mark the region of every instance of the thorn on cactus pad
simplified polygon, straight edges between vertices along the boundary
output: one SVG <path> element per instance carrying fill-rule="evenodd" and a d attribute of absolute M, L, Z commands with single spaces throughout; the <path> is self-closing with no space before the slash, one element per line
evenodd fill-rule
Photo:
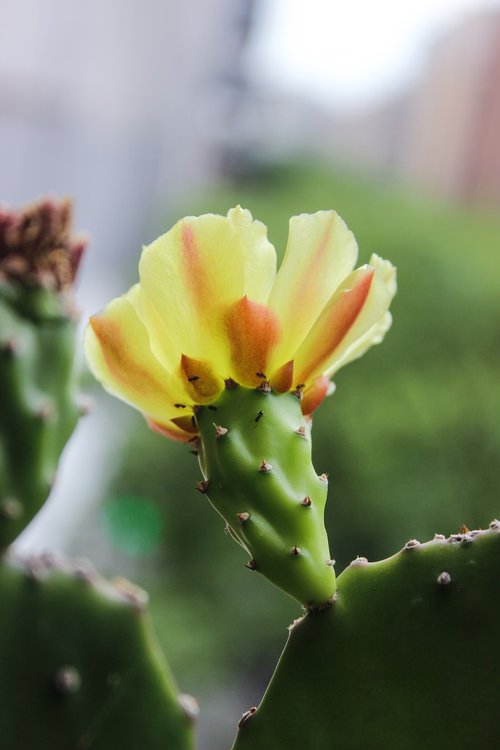
<path fill-rule="evenodd" d="M 73 574 L 76 579 L 88 584 L 93 583 L 97 577 L 97 573 L 94 567 L 90 561 L 84 558 L 80 558 L 82 559 L 75 560 L 73 564 Z"/>
<path fill-rule="evenodd" d="M 42 578 L 45 571 L 45 567 L 39 557 L 32 556 L 24 560 L 24 572 L 26 577 L 30 582 L 34 583 L 38 583 Z"/>
<path fill-rule="evenodd" d="M 94 404 L 93 400 L 87 396 L 82 394 L 77 399 L 77 406 L 80 416 L 86 416 L 93 410 Z"/>
<path fill-rule="evenodd" d="M 55 414 L 55 407 L 52 401 L 47 401 L 36 413 L 37 418 L 44 423 L 48 422 Z"/>
<path fill-rule="evenodd" d="M 228 428 L 226 428 L 220 425 L 216 425 L 214 422 L 213 425 L 215 429 L 215 433 L 216 439 L 218 439 L 225 436 L 229 432 Z"/>
<path fill-rule="evenodd" d="M 412 550 L 417 548 L 420 547 L 421 542 L 415 539 L 410 539 L 405 545 L 403 549 L 406 550 Z"/>
<path fill-rule="evenodd" d="M 24 513 L 24 509 L 22 503 L 18 500 L 14 498 L 7 498 L 0 503 L 0 517 L 9 520 L 17 520 L 21 518 Z"/>
<path fill-rule="evenodd" d="M 18 348 L 18 342 L 13 339 L 9 339 L 0 343 L 0 353 L 5 355 L 11 357 L 17 354 Z"/>
<path fill-rule="evenodd" d="M 236 381 L 231 378 L 227 378 L 224 382 L 225 382 L 225 388 L 228 390 L 233 390 L 239 387 L 239 385 Z"/>
<path fill-rule="evenodd" d="M 259 422 L 262 417 L 264 416 L 264 412 L 261 410 L 259 410 L 256 416 L 254 421 L 257 422 Z"/>
<path fill-rule="evenodd" d="M 301 506 L 305 507 L 306 508 L 310 508 L 312 504 L 312 501 L 310 497 L 309 496 L 305 496 L 300 502 Z"/>
<path fill-rule="evenodd" d="M 197 700 L 192 696 L 188 694 L 178 694 L 178 701 L 185 714 L 190 721 L 194 721 L 197 717 L 199 713 L 199 706 Z"/>
<path fill-rule="evenodd" d="M 259 471 L 263 473 L 267 473 L 271 471 L 272 470 L 272 466 L 266 459 L 262 459 L 262 460 L 259 466 Z"/>
<path fill-rule="evenodd" d="M 309 613 L 314 614 L 322 612 L 329 609 L 334 605 L 337 600 L 337 592 L 333 596 L 323 603 L 318 605 L 314 605 L 310 603 L 305 606 L 305 608 Z"/>
<path fill-rule="evenodd" d="M 451 576 L 449 572 L 445 571 L 443 571 L 438 575 L 437 579 L 436 579 L 439 586 L 448 586 L 451 582 Z"/>
<path fill-rule="evenodd" d="M 242 523 L 243 524 L 247 522 L 250 518 L 250 514 L 247 512 L 240 512 L 242 513 L 237 513 L 237 517 L 241 524 Z"/>
<path fill-rule="evenodd" d="M 74 666 L 68 665 L 64 665 L 58 669 L 54 677 L 54 686 L 57 692 L 62 696 L 68 696 L 76 694 L 79 690 L 81 686 L 81 677 L 79 671 Z"/>
<path fill-rule="evenodd" d="M 265 380 L 257 387 L 257 391 L 267 394 L 272 392 L 272 389 L 270 384 L 269 381 Z"/>
<path fill-rule="evenodd" d="M 53 552 L 47 552 L 47 551 L 40 554 L 39 558 L 41 562 L 48 570 L 57 569 L 61 569 L 65 566 L 66 562 L 65 558 L 61 555 L 52 551 Z"/>
<path fill-rule="evenodd" d="M 362 556 L 357 556 L 355 560 L 353 560 L 350 564 L 351 567 L 360 567 L 364 566 L 368 564 L 368 560 L 366 557 Z"/>
<path fill-rule="evenodd" d="M 322 473 L 324 474 L 319 475 L 319 480 L 325 483 L 328 483 L 328 474 L 326 473 Z"/>
<path fill-rule="evenodd" d="M 449 538 L 448 537 L 448 542 L 451 543 L 463 542 L 465 538 L 465 535 L 460 533 L 455 533 L 457 534 L 451 534 Z"/>
<path fill-rule="evenodd" d="M 434 541 L 445 541 L 446 539 L 445 535 L 443 534 L 436 533 L 434 536 Z"/>
<path fill-rule="evenodd" d="M 296 386 L 295 390 L 291 391 L 292 395 L 300 400 L 302 399 L 303 395 L 303 391 L 305 387 L 305 383 L 301 383 Z"/>
<path fill-rule="evenodd" d="M 326 560 L 325 563 L 328 567 L 332 567 L 333 568 L 337 560 L 329 558 L 331 559 Z"/>
<path fill-rule="evenodd" d="M 256 712 L 258 708 L 254 706 L 247 711 L 242 714 L 241 718 L 238 723 L 238 728 L 242 729 L 241 728 Z"/>
<path fill-rule="evenodd" d="M 132 606 L 132 608 L 138 612 L 143 612 L 147 609 L 148 601 L 148 594 L 144 590 L 122 577 L 116 577 L 112 582 L 115 588 L 122 596 L 125 601 Z"/>
<path fill-rule="evenodd" d="M 257 568 L 257 564 L 255 560 L 256 559 L 252 559 L 245 563 L 245 567 L 246 567 L 250 570 L 255 571 Z"/>
<path fill-rule="evenodd" d="M 304 439 L 307 435 L 305 426 L 300 426 L 299 428 L 295 430 L 295 434 L 299 435 L 300 437 L 304 437 Z"/>
<path fill-rule="evenodd" d="M 209 480 L 202 480 L 196 485 L 196 489 L 201 493 L 204 494 L 208 491 L 209 485 Z"/>
<path fill-rule="evenodd" d="M 500 530 L 500 521 L 496 519 L 495 519 L 489 524 L 489 528 L 496 531 Z"/>
<path fill-rule="evenodd" d="M 290 550 L 290 553 L 292 557 L 297 557 L 301 555 L 302 554 L 302 550 L 301 547 L 297 546 L 293 546 Z"/>

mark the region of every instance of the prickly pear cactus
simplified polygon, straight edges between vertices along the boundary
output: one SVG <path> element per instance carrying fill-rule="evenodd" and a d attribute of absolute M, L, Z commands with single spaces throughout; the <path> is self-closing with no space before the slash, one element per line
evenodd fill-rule
<path fill-rule="evenodd" d="M 374 750 L 442 750 L 456 748 L 463 750 L 497 747 L 500 728 L 498 705 L 500 674 L 496 662 L 500 617 L 500 523 L 493 522 L 490 530 L 456 534 L 447 539 L 439 535 L 424 545 L 412 539 L 400 553 L 376 564 L 359 557 L 339 576 L 336 600 L 330 610 L 308 614 L 291 627 L 288 642 L 274 676 L 259 708 L 248 711 L 242 718 L 234 750 L 286 749 L 293 747 L 309 747 L 318 750 L 358 750 L 365 747 Z"/>
<path fill-rule="evenodd" d="M 145 750 L 190 750 L 193 746 L 193 720 L 197 704 L 188 696 L 178 696 L 173 680 L 159 653 L 146 612 L 147 599 L 144 593 L 124 580 L 109 583 L 96 574 L 86 562 L 72 563 L 66 560 L 46 556 L 23 562 L 0 562 L 0 595 L 2 614 L 0 621 L 1 678 L 0 683 L 0 750 L 125 750 L 129 748 Z"/>
<path fill-rule="evenodd" d="M 267 381 L 258 389 L 247 389 L 230 382 L 225 391 L 213 404 L 198 409 L 196 418 L 201 440 L 199 457 L 204 479 L 198 486 L 226 521 L 230 534 L 251 555 L 246 567 L 262 573 L 275 584 L 310 608 L 326 606 L 331 602 L 335 588 L 335 578 L 323 518 L 327 492 L 327 477 L 316 473 L 311 461 L 311 445 L 308 423 L 302 414 L 298 393 L 273 393 Z"/>
<path fill-rule="evenodd" d="M 71 205 L 66 201 L 44 200 L 19 212 L 0 210 L 0 389 L 2 396 L 0 415 L 0 549 L 5 548 L 31 520 L 48 496 L 53 482 L 60 454 L 76 424 L 80 410 L 77 401 L 78 390 L 75 366 L 75 313 L 71 297 L 71 287 L 84 247 L 84 240 L 71 237 Z"/>

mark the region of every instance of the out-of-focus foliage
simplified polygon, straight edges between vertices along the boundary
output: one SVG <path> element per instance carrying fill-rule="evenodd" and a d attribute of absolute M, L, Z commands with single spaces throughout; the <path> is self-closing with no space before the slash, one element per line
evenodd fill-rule
<path fill-rule="evenodd" d="M 281 256 L 286 242 L 288 218 L 293 214 L 334 207 L 355 233 L 360 247 L 360 261 L 365 263 L 374 250 L 398 265 L 399 291 L 393 305 L 394 325 L 383 344 L 338 374 L 337 391 L 318 411 L 313 424 L 315 469 L 330 474 L 327 525 L 338 572 L 358 553 L 374 560 L 391 554 L 410 538 L 428 539 L 436 532 L 450 533 L 462 526 L 483 527 L 500 512 L 498 499 L 500 439 L 500 221 L 453 207 L 441 206 L 397 189 L 311 165 L 295 165 L 255 170 L 244 182 L 184 206 L 179 213 L 224 212 L 238 201 L 268 225 L 272 242 Z M 139 417 L 134 415 L 134 431 L 109 491 L 109 497 L 125 494 L 143 497 L 160 507 L 165 524 L 156 585 L 149 583 L 160 632 L 165 632 L 170 660 L 184 687 L 200 695 L 200 680 L 208 676 L 212 685 L 223 679 L 226 668 L 262 680 L 269 678 L 270 665 L 259 678 L 259 665 L 272 664 L 285 637 L 284 627 L 297 613 L 296 605 L 261 577 L 243 568 L 247 556 L 223 535 L 223 523 L 193 486 L 200 477 L 196 460 L 188 450 L 149 432 Z"/>

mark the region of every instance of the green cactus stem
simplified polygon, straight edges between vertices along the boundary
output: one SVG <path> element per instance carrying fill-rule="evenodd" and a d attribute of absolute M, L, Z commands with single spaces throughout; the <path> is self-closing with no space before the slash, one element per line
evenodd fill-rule
<path fill-rule="evenodd" d="M 34 516 L 48 496 L 53 482 L 60 454 L 75 426 L 81 409 L 78 403 L 78 385 L 74 361 L 76 317 L 71 294 L 71 287 L 84 247 L 84 240 L 70 235 L 70 206 L 68 202 L 42 201 L 20 212 L 0 211 L 0 390 L 2 394 L 2 406 L 0 412 L 0 550 L 10 544 Z"/>
<path fill-rule="evenodd" d="M 336 602 L 327 612 L 309 613 L 291 626 L 289 640 L 261 706 L 244 713 L 234 750 L 252 750 L 308 747 L 317 750 L 422 750 L 475 750 L 497 746 L 500 729 L 498 703 L 500 676 L 496 658 L 500 628 L 500 523 L 492 522 L 490 530 L 461 533 L 446 539 L 440 535 L 423 545 L 412 539 L 401 552 L 386 560 L 372 564 L 359 557 L 339 576 Z"/>
<path fill-rule="evenodd" d="M 204 478 L 198 487 L 225 520 L 230 534 L 251 556 L 246 566 L 261 573 L 308 608 L 319 608 L 330 604 L 335 593 L 335 577 L 323 518 L 327 492 L 327 477 L 316 473 L 311 461 L 310 429 L 301 412 L 299 394 L 272 392 L 266 381 L 257 390 L 237 386 L 231 381 L 217 401 L 198 410 L 196 419 L 201 439 L 199 459 Z"/>
<path fill-rule="evenodd" d="M 99 577 L 86 561 L 74 562 L 45 556 L 34 559 L 0 563 L 0 595 L 2 615 L 0 619 L 0 661 L 2 665 L 2 678 L 0 682 L 0 750 L 150 750 L 192 750 L 196 702 L 188 696 L 179 696 L 171 675 L 159 651 L 146 611 L 147 599 L 145 593 L 123 580 L 110 583 Z"/>

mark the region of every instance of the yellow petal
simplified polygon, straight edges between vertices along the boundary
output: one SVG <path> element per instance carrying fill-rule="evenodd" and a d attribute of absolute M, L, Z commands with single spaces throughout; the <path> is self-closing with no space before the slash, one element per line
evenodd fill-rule
<path fill-rule="evenodd" d="M 326 372 L 330 378 L 342 367 L 359 358 L 370 348 L 381 343 L 392 324 L 392 314 L 386 309 L 379 318 L 366 332 L 359 336 L 354 332 L 343 344 L 336 353 L 335 357 Z M 375 270 L 375 282 L 373 294 L 379 289 L 379 300 L 382 304 L 382 310 L 389 307 L 397 290 L 396 269 L 390 262 L 381 258 L 374 253 L 370 259 L 370 264 Z"/>
<path fill-rule="evenodd" d="M 233 225 L 241 243 L 244 260 L 244 293 L 253 301 L 266 304 L 276 277 L 276 253 L 274 248 L 267 238 L 267 227 L 261 222 L 254 219 L 249 211 L 238 206 L 229 210 L 227 217 Z"/>
<path fill-rule="evenodd" d="M 93 373 L 109 392 L 134 406 L 155 421 L 162 423 L 179 416 L 180 411 L 184 408 L 190 410 L 185 401 L 187 395 L 173 377 L 160 363 L 153 354 L 149 345 L 148 332 L 138 317 L 133 302 L 137 287 L 133 287 L 128 294 L 112 301 L 103 312 L 91 318 L 90 323 L 86 330 L 84 344 L 88 362 Z"/>
<path fill-rule="evenodd" d="M 139 266 L 141 293 L 137 309 L 150 334 L 152 350 L 168 369 L 176 368 L 181 352 L 192 358 L 219 364 L 222 373 L 228 374 L 228 356 L 223 319 L 226 310 L 248 291 L 256 301 L 267 298 L 275 273 L 275 251 L 266 238 L 266 228 L 259 222 L 253 222 L 250 212 L 237 208 L 231 210 L 227 217 L 209 214 L 198 217 L 188 217 L 177 223 L 171 230 L 144 249 Z"/>
<path fill-rule="evenodd" d="M 392 316 L 390 312 L 386 312 L 379 321 L 372 326 L 366 333 L 345 349 L 343 353 L 338 352 L 332 364 L 327 371 L 328 377 L 332 377 L 338 370 L 353 361 L 361 357 L 367 350 L 373 346 L 381 343 L 392 324 Z"/>
<path fill-rule="evenodd" d="M 322 402 L 331 391 L 333 385 L 325 374 L 316 378 L 308 388 L 304 392 L 301 402 L 301 408 L 304 415 L 310 415 Z"/>
<path fill-rule="evenodd" d="M 287 392 L 293 388 L 293 382 L 294 364 L 293 360 L 290 360 L 273 373 L 270 378 L 270 384 L 273 390 L 277 391 L 279 393 Z"/>
<path fill-rule="evenodd" d="M 188 442 L 193 440 L 193 430 L 186 430 L 179 427 L 176 423 L 171 421 L 165 424 L 161 424 L 146 416 L 146 421 L 149 427 L 155 432 L 163 436 L 178 442 Z"/>
<path fill-rule="evenodd" d="M 279 340 L 280 332 L 279 324 L 276 316 L 267 306 L 251 301 L 246 295 L 229 308 L 224 319 L 230 349 L 231 363 L 231 373 L 237 381 L 244 385 L 255 386 L 262 382 L 262 379 L 267 377 L 266 373 L 270 355 Z"/>
<path fill-rule="evenodd" d="M 197 360 L 188 356 L 183 354 L 180 359 L 180 376 L 183 380 L 185 389 L 196 404 L 205 404 L 215 400 L 224 388 L 224 381 L 222 377 L 218 375 L 212 363 L 206 360 Z"/>
<path fill-rule="evenodd" d="M 304 382 L 309 382 L 323 373 L 329 376 L 344 364 L 360 355 L 371 345 L 376 342 L 377 335 L 383 335 L 387 321 L 386 315 L 395 290 L 395 270 L 387 261 L 383 261 L 376 256 L 372 256 L 372 265 L 363 267 L 352 273 L 333 296 L 296 355 L 297 377 Z M 359 344 L 361 348 L 358 355 L 354 350 Z"/>
<path fill-rule="evenodd" d="M 289 237 L 285 257 L 276 277 L 268 304 L 277 314 L 285 334 L 273 357 L 273 364 L 276 368 L 293 358 L 296 351 L 317 319 L 334 291 L 353 268 L 357 258 L 357 245 L 354 237 L 340 217 L 333 211 L 321 211 L 311 215 L 303 214 L 290 219 Z"/>

